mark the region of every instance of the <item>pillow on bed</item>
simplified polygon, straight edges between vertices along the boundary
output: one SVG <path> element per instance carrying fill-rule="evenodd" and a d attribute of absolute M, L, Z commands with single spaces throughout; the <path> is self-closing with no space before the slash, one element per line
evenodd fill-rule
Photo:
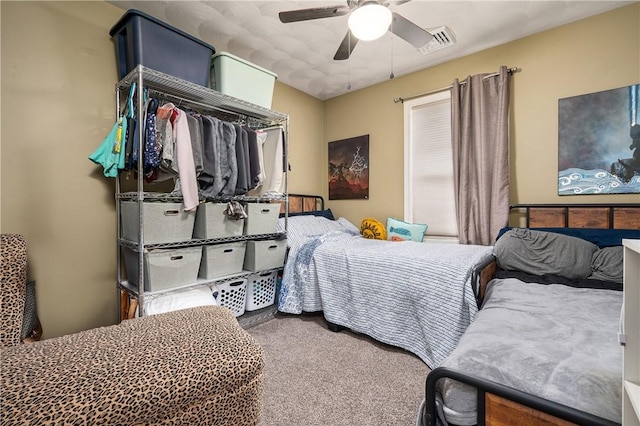
<path fill-rule="evenodd" d="M 330 220 L 335 220 L 335 218 L 331 210 L 332 209 L 327 209 L 323 210 L 317 210 L 313 211 L 301 212 L 289 213 L 289 217 L 304 216 L 313 216 L 324 217 Z M 284 213 L 280 213 L 280 217 L 284 217 Z"/>
<path fill-rule="evenodd" d="M 574 237 L 580 238 L 595 244 L 600 248 L 622 245 L 622 239 L 640 239 L 640 230 L 626 229 L 604 229 L 582 228 L 527 228 L 534 230 L 557 233 Z M 509 227 L 505 227 L 500 230 L 497 239 L 498 239 L 507 231 L 515 228 Z"/>
<path fill-rule="evenodd" d="M 360 233 L 364 238 L 385 240 L 387 237 L 387 232 L 384 225 L 379 221 L 373 218 L 366 218 L 362 220 L 360 227 Z"/>
<path fill-rule="evenodd" d="M 338 231 L 346 232 L 356 235 L 359 233 L 357 227 L 343 218 L 336 220 L 330 220 L 324 217 L 305 215 L 288 218 L 287 239 L 287 246 L 290 247 L 300 242 L 304 241 L 307 237 L 322 235 L 329 232 Z M 284 218 L 278 219 L 277 232 L 284 232 Z"/>
<path fill-rule="evenodd" d="M 593 254 L 591 265 L 592 273 L 588 278 L 621 283 L 623 282 L 623 246 L 617 246 L 600 249 Z"/>
<path fill-rule="evenodd" d="M 343 217 L 339 217 L 336 221 L 336 223 L 340 224 L 342 228 L 344 231 L 353 235 L 358 235 L 360 232 L 359 228 L 347 219 Z"/>
<path fill-rule="evenodd" d="M 387 239 L 394 241 L 402 241 L 407 240 L 419 242 L 423 242 L 424 235 L 428 228 L 428 225 L 424 224 L 409 223 L 393 218 L 387 218 Z"/>
<path fill-rule="evenodd" d="M 562 275 L 569 278 L 585 278 L 592 274 L 591 266 L 593 254 L 598 250 L 598 246 L 582 239 L 560 234 L 538 231 L 522 228 L 513 228 L 500 237 L 494 245 L 494 254 L 499 267 L 509 270 L 518 270 L 535 275 L 554 274 Z"/>

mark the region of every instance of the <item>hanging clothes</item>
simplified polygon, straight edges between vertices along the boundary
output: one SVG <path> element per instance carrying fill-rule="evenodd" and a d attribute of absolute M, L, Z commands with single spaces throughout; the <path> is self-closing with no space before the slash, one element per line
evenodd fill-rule
<path fill-rule="evenodd" d="M 259 130 L 258 134 L 266 134 L 263 145 L 263 157 L 265 174 L 266 176 L 261 186 L 251 193 L 253 195 L 276 195 L 284 193 L 282 187 L 284 182 L 283 175 L 285 170 L 283 157 L 284 151 L 284 131 L 282 127 L 278 126 Z"/>
<path fill-rule="evenodd" d="M 235 195 L 243 195 L 247 193 L 249 189 L 249 181 L 248 152 L 248 136 L 247 131 L 242 128 L 242 126 L 236 124 L 234 125 L 236 132 L 236 144 L 235 142 L 238 176 L 235 191 Z"/>
<path fill-rule="evenodd" d="M 122 135 L 126 135 L 127 125 L 126 117 L 118 119 L 107 136 L 100 145 L 88 158 L 95 163 L 103 166 L 103 173 L 105 177 L 117 177 L 119 169 L 124 169 L 125 150 L 122 143 Z"/>
<path fill-rule="evenodd" d="M 144 180 L 149 183 L 155 182 L 159 177 L 159 167 L 161 163 L 162 148 L 160 140 L 158 138 L 158 133 L 156 125 L 157 121 L 157 111 L 159 104 L 159 100 L 151 98 L 147 102 L 145 106 L 145 118 L 143 160 Z"/>
<path fill-rule="evenodd" d="M 150 99 L 146 108 L 145 129 L 145 135 L 143 159 L 143 165 L 145 178 L 149 183 L 157 179 L 157 169 L 160 164 L 160 157 L 161 153 L 156 138 L 157 133 L 156 124 L 156 114 L 158 106 L 158 101 L 154 99 Z"/>
<path fill-rule="evenodd" d="M 197 177 L 201 196 L 206 197 L 213 197 L 211 189 L 214 179 L 215 169 L 215 155 L 213 121 L 211 117 L 207 116 L 201 116 L 203 125 L 202 136 L 202 144 L 203 148 L 202 152 L 203 168 L 198 178 Z"/>
<path fill-rule="evenodd" d="M 230 196 L 234 195 L 237 182 L 238 172 L 237 165 L 235 141 L 237 136 L 235 126 L 231 123 L 225 121 L 219 120 L 221 125 L 221 150 L 220 169 L 221 167 L 223 185 L 220 191 L 222 195 Z"/>
<path fill-rule="evenodd" d="M 117 177 L 119 170 L 125 169 L 126 144 L 128 124 L 128 117 L 133 115 L 133 97 L 135 92 L 136 84 L 132 83 L 126 103 L 123 112 L 116 120 L 110 132 L 96 150 L 87 157 L 95 163 L 103 166 L 103 173 L 105 177 Z"/>
<path fill-rule="evenodd" d="M 237 178 L 237 167 L 235 142 L 237 138 L 235 125 L 210 116 L 202 116 L 203 122 L 203 170 L 198 179 L 201 195 L 210 199 L 222 195 L 235 195 L 235 190 Z"/>
<path fill-rule="evenodd" d="M 127 101 L 125 109 L 128 109 L 128 113 L 126 114 L 127 124 L 127 128 L 125 140 L 125 149 L 124 170 L 131 170 L 134 166 L 132 160 L 134 141 L 134 136 L 137 128 L 136 123 L 137 117 L 135 105 L 135 100 L 130 97 Z"/>
<path fill-rule="evenodd" d="M 185 211 L 195 210 L 199 203 L 197 177 L 196 179 L 195 168 L 187 118 L 187 114 L 176 107 L 173 111 L 176 116 L 173 126 L 173 135 L 175 142 L 176 153 L 178 167 L 179 183 L 176 189 L 179 189 L 183 198 L 184 206 Z"/>
<path fill-rule="evenodd" d="M 197 177 L 202 171 L 203 166 L 202 151 L 202 122 L 199 117 L 192 113 L 188 113 L 186 117 L 187 117 L 191 141 L 195 171 Z"/>
<path fill-rule="evenodd" d="M 146 143 L 147 135 L 146 131 L 148 126 L 147 119 L 147 113 L 151 100 L 147 98 L 147 91 L 143 90 L 143 101 L 144 103 L 142 111 L 143 116 L 139 117 L 135 114 L 133 139 L 129 167 L 130 169 L 137 170 L 138 160 L 140 154 L 139 150 L 142 149 L 143 153 L 142 155 L 143 161 L 143 171 L 145 168 L 145 155 L 144 153 L 147 148 Z M 143 144 L 138 143 L 140 138 L 139 130 L 140 122 L 143 126 Z"/>
<path fill-rule="evenodd" d="M 261 131 L 256 132 L 257 136 L 258 156 L 258 161 L 260 170 L 258 176 L 258 184 L 256 188 L 262 185 L 266 179 L 266 175 L 264 163 L 264 144 L 266 141 L 268 136 L 267 132 Z"/>
<path fill-rule="evenodd" d="M 125 151 L 124 170 L 130 170 L 135 167 L 132 160 L 134 140 L 134 135 L 137 127 L 135 114 L 131 114 L 126 118 L 127 122 L 127 128 L 125 140 L 126 140 L 125 147 Z"/>
<path fill-rule="evenodd" d="M 259 176 L 260 174 L 260 164 L 258 150 L 259 150 L 257 137 L 257 133 L 252 129 L 247 126 L 242 127 L 247 131 L 248 135 L 249 166 L 249 189 L 251 190 L 256 188 L 260 182 Z"/>
<path fill-rule="evenodd" d="M 158 108 L 156 112 L 156 126 L 157 134 L 160 134 L 162 148 L 161 163 L 161 168 L 168 173 L 178 173 L 177 164 L 174 160 L 174 149 L 175 143 L 173 135 L 173 127 L 170 120 L 174 106 L 172 103 L 167 103 Z"/>

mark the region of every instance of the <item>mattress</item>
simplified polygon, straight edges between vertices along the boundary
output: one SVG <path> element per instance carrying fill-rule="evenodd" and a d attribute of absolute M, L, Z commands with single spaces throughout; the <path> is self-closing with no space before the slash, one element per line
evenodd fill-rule
<path fill-rule="evenodd" d="M 490 282 L 482 309 L 459 342 L 456 348 L 441 366 L 477 377 L 487 379 L 616 422 L 621 422 L 621 386 L 622 352 L 617 339 L 622 302 L 622 292 L 604 289 L 576 288 L 558 284 L 526 283 L 513 278 L 494 280 Z M 460 425 L 472 425 L 476 423 L 476 390 L 451 379 L 443 379 L 438 384 L 438 411 L 448 422 Z"/>
<path fill-rule="evenodd" d="M 427 244 L 409 241 L 395 242 L 368 239 L 346 232 L 335 231 L 301 240 L 292 245 L 284 272 L 278 307 L 280 311 L 295 314 L 310 310 L 322 310 L 327 321 L 367 335 L 379 341 L 405 349 L 417 355 L 431 368 L 435 368 L 449 355 L 468 326 L 473 320 L 478 310 L 472 286 L 473 273 L 477 267 L 492 258 L 492 247 L 449 244 Z"/>

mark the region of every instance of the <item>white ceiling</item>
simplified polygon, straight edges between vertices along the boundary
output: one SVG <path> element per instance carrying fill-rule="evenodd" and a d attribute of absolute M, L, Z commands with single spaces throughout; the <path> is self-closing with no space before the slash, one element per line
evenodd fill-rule
<path fill-rule="evenodd" d="M 393 10 L 427 30 L 446 25 L 454 34 L 457 41 L 454 45 L 424 55 L 408 43 L 389 32 L 379 40 L 358 43 L 349 60 L 335 61 L 333 57 L 347 30 L 347 16 L 334 17 L 286 24 L 280 22 L 278 12 L 282 11 L 330 5 L 344 5 L 345 1 L 117 1 L 109 2 L 124 10 L 139 9 L 214 46 L 217 51 L 229 52 L 277 74 L 279 81 L 323 100 L 389 80 L 391 72 L 398 77 L 558 26 L 630 4 L 635 1 L 516 0 L 508 1 L 445 1 L 415 0 L 402 4 L 389 6 Z"/>

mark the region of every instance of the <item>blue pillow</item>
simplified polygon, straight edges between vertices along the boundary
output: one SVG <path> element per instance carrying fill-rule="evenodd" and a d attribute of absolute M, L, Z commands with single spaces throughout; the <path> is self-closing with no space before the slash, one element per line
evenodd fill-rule
<path fill-rule="evenodd" d="M 324 217 L 330 220 L 335 220 L 335 218 L 331 210 L 332 209 L 324 209 L 326 210 L 311 211 L 291 213 L 289 213 L 289 217 L 300 216 L 315 216 Z M 280 213 L 280 217 L 284 217 L 284 213 Z"/>
<path fill-rule="evenodd" d="M 407 240 L 419 242 L 423 242 L 424 235 L 428 228 L 428 225 L 424 224 L 418 224 L 405 222 L 394 218 L 387 218 L 387 240 L 397 241 L 402 240 Z"/>

